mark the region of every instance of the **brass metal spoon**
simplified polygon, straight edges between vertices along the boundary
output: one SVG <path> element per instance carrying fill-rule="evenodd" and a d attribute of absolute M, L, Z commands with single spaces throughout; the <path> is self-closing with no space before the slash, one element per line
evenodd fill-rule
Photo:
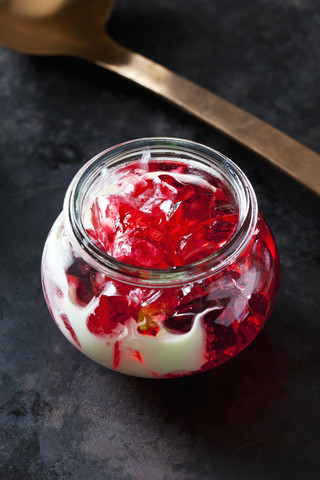
<path fill-rule="evenodd" d="M 82 58 L 115 72 L 157 94 L 192 115 L 212 126 L 269 161 L 320 196 L 320 155 L 301 144 L 263 121 L 188 80 L 170 71 L 164 67 L 116 43 L 105 31 L 105 25 L 111 13 L 114 0 L 28 0 L 0 0 L 0 43 L 12 49 L 31 54 L 44 55 L 64 55 Z"/>

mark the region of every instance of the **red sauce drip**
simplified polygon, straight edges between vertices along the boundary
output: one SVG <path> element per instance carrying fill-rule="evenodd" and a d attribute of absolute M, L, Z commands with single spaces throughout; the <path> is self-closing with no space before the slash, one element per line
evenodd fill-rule
<path fill-rule="evenodd" d="M 143 361 L 143 360 L 141 355 L 139 351 L 135 351 L 134 355 L 142 365 Z"/>
<path fill-rule="evenodd" d="M 114 345 L 114 356 L 113 367 L 115 371 L 118 368 L 120 360 L 120 348 L 119 341 L 116 341 Z"/>
<path fill-rule="evenodd" d="M 74 341 L 75 341 L 79 348 L 81 348 L 81 345 L 75 332 L 71 325 L 67 315 L 63 314 L 60 315 L 60 316 L 67 330 L 68 330 L 72 337 Z"/>

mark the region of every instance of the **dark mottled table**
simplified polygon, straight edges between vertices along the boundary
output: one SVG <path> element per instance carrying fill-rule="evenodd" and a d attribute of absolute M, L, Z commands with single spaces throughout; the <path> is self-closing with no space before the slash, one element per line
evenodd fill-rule
<path fill-rule="evenodd" d="M 61 479 L 90 480 L 169 480 L 320 479 L 320 311 L 319 198 L 250 152 L 151 94 L 113 74 L 79 60 L 64 58 L 36 58 L 0 48 L 1 279 L 0 358 L 0 477 L 6 480 Z M 54 325 L 43 299 L 40 282 L 40 262 L 43 245 L 50 226 L 60 211 L 66 187 L 81 165 L 102 149 L 122 141 L 145 136 L 176 136 L 202 142 L 230 156 L 248 175 L 256 191 L 260 207 L 276 235 L 282 262 L 282 281 L 278 302 L 267 326 L 255 342 L 235 359 L 211 372 L 180 380 L 153 381 L 129 377 L 106 370 L 85 357 L 70 345 Z M 108 28 L 111 34 L 121 42 L 255 114 L 320 153 L 320 8 L 318 0 L 175 0 L 118 0 Z"/>

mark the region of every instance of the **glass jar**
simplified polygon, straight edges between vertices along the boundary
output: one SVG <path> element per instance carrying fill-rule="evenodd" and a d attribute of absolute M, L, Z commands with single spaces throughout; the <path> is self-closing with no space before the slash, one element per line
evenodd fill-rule
<path fill-rule="evenodd" d="M 166 378 L 189 375 L 210 369 L 232 358 L 252 342 L 264 326 L 273 308 L 278 291 L 280 268 L 277 248 L 270 229 L 258 210 L 254 191 L 245 175 L 233 162 L 220 153 L 205 146 L 185 140 L 168 138 L 151 138 L 122 143 L 103 152 L 84 165 L 71 182 L 65 197 L 63 211 L 54 223 L 45 245 L 42 262 L 42 280 L 44 293 L 49 310 L 59 329 L 73 345 L 90 358 L 102 365 L 120 372 L 141 377 Z M 140 175 L 142 171 L 154 170 L 178 179 L 176 172 L 184 172 L 192 182 L 205 181 L 212 189 L 227 192 L 237 213 L 235 228 L 230 237 L 209 255 L 183 265 L 155 268 L 130 264 L 115 258 L 98 246 L 86 228 L 86 217 L 92 210 L 92 203 L 103 192 L 112 190 L 118 177 L 130 171 L 129 192 L 135 180 L 132 175 Z"/>

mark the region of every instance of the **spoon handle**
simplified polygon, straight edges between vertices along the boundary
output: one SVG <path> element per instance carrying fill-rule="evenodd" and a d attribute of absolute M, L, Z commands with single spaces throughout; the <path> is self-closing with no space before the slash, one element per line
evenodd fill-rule
<path fill-rule="evenodd" d="M 97 56 L 93 55 L 88 59 L 105 68 L 115 72 L 157 94 L 183 110 L 222 132 L 237 142 L 253 151 L 285 172 L 315 193 L 320 195 L 320 155 L 263 121 L 194 83 L 174 73 L 162 66 L 136 53 L 130 51 L 108 38 L 108 48 L 98 49 Z"/>

